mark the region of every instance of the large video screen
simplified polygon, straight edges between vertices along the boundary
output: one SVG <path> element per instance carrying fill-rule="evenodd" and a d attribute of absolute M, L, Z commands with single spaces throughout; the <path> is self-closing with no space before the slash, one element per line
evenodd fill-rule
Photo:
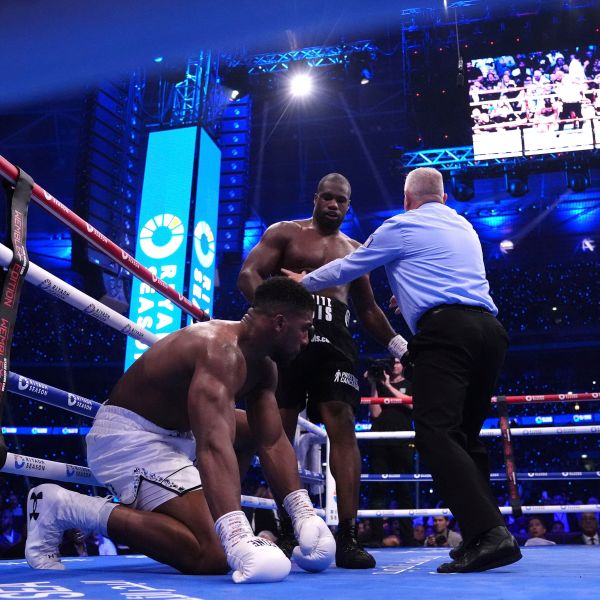
<path fill-rule="evenodd" d="M 568 49 L 541 51 L 475 59 L 467 63 L 474 155 L 477 160 L 600 148 L 600 54 L 596 45 L 588 45 Z"/>

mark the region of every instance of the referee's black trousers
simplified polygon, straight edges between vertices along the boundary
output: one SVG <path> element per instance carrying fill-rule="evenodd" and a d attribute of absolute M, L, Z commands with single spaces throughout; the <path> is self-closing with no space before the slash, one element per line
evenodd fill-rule
<path fill-rule="evenodd" d="M 508 345 L 508 337 L 503 327 L 490 313 L 458 305 L 435 308 L 420 319 L 417 333 L 408 345 L 414 363 L 413 388 L 414 409 L 413 413 L 416 435 L 416 445 L 424 462 L 431 472 L 435 486 L 458 522 L 466 544 L 489 528 L 506 524 L 498 509 L 489 481 L 490 473 L 487 452 L 479 437 L 480 430 L 489 412 L 490 402 Z"/>

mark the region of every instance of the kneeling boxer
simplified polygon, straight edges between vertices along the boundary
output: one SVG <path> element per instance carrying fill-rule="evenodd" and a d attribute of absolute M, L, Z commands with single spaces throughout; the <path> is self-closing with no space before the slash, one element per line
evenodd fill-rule
<path fill-rule="evenodd" d="M 62 569 L 58 548 L 63 530 L 74 527 L 101 532 L 187 574 L 225 573 L 231 567 L 234 582 L 270 582 L 285 579 L 292 563 L 276 545 L 255 536 L 240 506 L 240 476 L 234 444 L 243 449 L 254 445 L 275 498 L 284 505 L 292 519 L 299 544 L 294 553 L 295 561 L 308 572 L 325 570 L 335 555 L 335 540 L 322 519 L 317 516 L 306 491 L 300 488 L 295 452 L 283 430 L 275 398 L 277 382 L 277 364 L 292 360 L 308 342 L 312 327 L 313 297 L 296 283 L 278 276 L 257 287 L 254 304 L 239 322 L 213 320 L 192 325 L 161 339 L 137 360 L 120 379 L 97 415 L 86 440 L 88 463 L 95 477 L 121 500 L 121 504 L 68 491 L 48 483 L 29 491 L 27 506 L 28 518 L 27 561 L 33 568 Z M 235 400 L 243 397 L 246 401 L 246 414 L 235 409 Z"/>

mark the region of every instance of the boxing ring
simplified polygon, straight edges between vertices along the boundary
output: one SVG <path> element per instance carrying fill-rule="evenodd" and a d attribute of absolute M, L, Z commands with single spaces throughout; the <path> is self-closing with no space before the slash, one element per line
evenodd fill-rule
<path fill-rule="evenodd" d="M 252 593 L 258 598 L 305 597 L 323 598 L 362 597 L 367 593 L 387 595 L 418 592 L 421 598 L 439 598 L 444 592 L 452 597 L 535 598 L 529 589 L 533 573 L 552 572 L 538 589 L 547 598 L 584 598 L 600 581 L 594 548 L 564 547 L 524 548 L 524 561 L 483 574 L 463 574 L 449 579 L 435 572 L 437 565 L 448 560 L 446 548 L 405 548 L 373 550 L 378 566 L 371 571 L 349 571 L 333 567 L 320 574 L 310 574 L 294 566 L 291 574 L 283 583 L 257 584 L 250 588 L 232 583 L 230 576 L 185 576 L 166 566 L 140 555 L 64 558 L 67 569 L 58 573 L 32 570 L 24 560 L 0 560 L 0 598 L 172 598 L 184 599 L 237 598 Z M 205 320 L 207 315 L 39 186 L 34 184 L 32 198 L 77 233 L 196 319 Z M 36 265 L 30 262 L 25 278 L 27 282 L 119 332 L 150 346 L 160 338 Z M 330 524 L 336 524 L 335 482 L 329 468 L 329 442 L 323 428 L 300 418 L 298 427 L 307 434 L 303 450 L 313 466 L 321 464 L 321 446 L 325 445 L 325 474 L 316 469 L 299 468 L 301 480 L 315 489 L 325 487 L 325 504 L 318 512 Z M 101 487 L 87 466 L 64 463 L 8 452 L 1 473 L 59 482 Z M 92 419 L 101 405 L 96 401 L 10 371 L 7 378 L 7 390 L 17 395 Z M 598 434 L 600 430 L 596 425 L 558 428 L 516 428 L 511 430 L 512 436 Z M 361 510 L 358 517 L 371 518 L 429 516 L 449 513 L 448 508 L 399 510 Z M 567 506 L 524 506 L 523 513 L 576 512 L 600 512 L 600 505 Z M 428 475 L 379 474 L 362 476 L 364 481 L 429 481 Z M 415 432 L 357 433 L 358 439 L 411 439 Z M 244 507 L 275 509 L 275 501 L 242 495 Z M 0 175 L 14 183 L 18 170 L 0 155 Z M 13 259 L 13 250 L 0 244 L 0 266 L 7 268 Z M 556 400 L 598 400 L 598 394 L 557 395 Z M 544 473 L 542 479 L 564 478 L 564 473 Z M 393 399 L 365 399 L 365 403 L 375 402 L 388 403 Z M 525 402 L 543 402 L 547 397 L 537 396 Z M 499 435 L 501 430 L 485 430 L 483 435 Z M 500 507 L 503 514 L 511 514 L 512 507 Z M 590 479 L 600 478 L 599 472 L 590 475 Z M 494 474 L 493 478 L 502 479 L 505 474 Z"/>

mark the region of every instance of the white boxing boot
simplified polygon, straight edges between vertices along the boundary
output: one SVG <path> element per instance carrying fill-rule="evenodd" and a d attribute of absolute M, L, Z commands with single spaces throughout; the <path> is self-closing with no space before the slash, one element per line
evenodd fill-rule
<path fill-rule="evenodd" d="M 59 547 L 65 529 L 78 528 L 85 532 L 96 531 L 106 536 L 108 517 L 117 504 L 113 504 L 108 498 L 92 497 L 70 491 L 53 484 L 42 484 L 29 491 L 27 501 L 27 537 L 25 549 L 25 557 L 31 568 L 61 570 L 65 568 L 60 560 Z"/>

